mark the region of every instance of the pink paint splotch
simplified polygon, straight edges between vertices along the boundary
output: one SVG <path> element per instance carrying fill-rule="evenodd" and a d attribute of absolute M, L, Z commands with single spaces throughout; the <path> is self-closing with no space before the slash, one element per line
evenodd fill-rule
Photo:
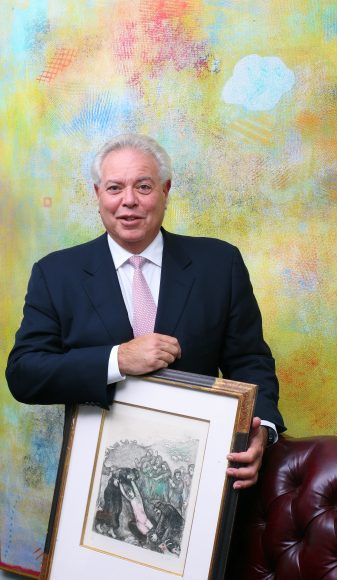
<path fill-rule="evenodd" d="M 143 79 L 160 78 L 169 69 L 179 72 L 185 70 L 192 70 L 197 77 L 209 72 L 209 49 L 207 39 L 197 38 L 195 24 L 174 18 L 170 20 L 158 17 L 158 18 L 140 19 L 135 16 L 134 20 L 121 21 L 119 26 L 115 29 L 112 44 L 113 60 L 118 63 L 119 70 L 123 75 L 130 86 L 141 87 Z"/>

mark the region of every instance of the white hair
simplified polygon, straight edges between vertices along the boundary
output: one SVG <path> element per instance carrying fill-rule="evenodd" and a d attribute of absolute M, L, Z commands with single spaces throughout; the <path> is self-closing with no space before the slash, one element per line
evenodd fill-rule
<path fill-rule="evenodd" d="M 165 149 L 158 144 L 157 141 L 150 137 L 140 134 L 128 133 L 119 135 L 105 143 L 96 155 L 91 166 L 91 174 L 95 185 L 100 185 L 101 179 L 101 167 L 105 158 L 110 152 L 130 148 L 152 155 L 158 164 L 159 170 L 159 176 L 162 184 L 163 184 L 172 178 L 171 160 Z"/>

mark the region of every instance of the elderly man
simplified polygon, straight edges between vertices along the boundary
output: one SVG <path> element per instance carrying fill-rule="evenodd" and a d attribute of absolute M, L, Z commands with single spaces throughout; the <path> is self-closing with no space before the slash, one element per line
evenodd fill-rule
<path fill-rule="evenodd" d="M 214 376 L 221 370 L 225 378 L 259 384 L 256 416 L 253 421 L 248 451 L 231 455 L 230 460 L 240 463 L 240 467 L 228 469 L 228 473 L 236 478 L 235 488 L 247 487 L 256 482 L 265 445 L 285 427 L 277 407 L 278 385 L 271 353 L 263 339 L 261 318 L 244 263 L 238 249 L 220 240 L 173 235 L 161 228 L 171 183 L 170 159 L 164 149 L 152 139 L 141 135 L 127 134 L 111 140 L 103 147 L 94 160 L 92 171 L 100 214 L 107 233 L 90 242 L 51 254 L 34 265 L 27 293 L 22 324 L 17 333 L 15 345 L 10 355 L 6 375 L 12 394 L 20 401 L 33 404 L 72 403 L 93 402 L 107 408 L 112 400 L 114 383 L 129 375 L 139 375 L 167 367 Z"/>

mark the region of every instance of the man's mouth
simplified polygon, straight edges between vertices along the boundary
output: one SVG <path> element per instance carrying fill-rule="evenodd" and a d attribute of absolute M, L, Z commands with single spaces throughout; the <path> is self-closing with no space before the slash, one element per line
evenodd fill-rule
<path fill-rule="evenodd" d="M 141 219 L 141 217 L 139 216 L 120 216 L 118 219 L 125 221 L 132 222 Z"/>

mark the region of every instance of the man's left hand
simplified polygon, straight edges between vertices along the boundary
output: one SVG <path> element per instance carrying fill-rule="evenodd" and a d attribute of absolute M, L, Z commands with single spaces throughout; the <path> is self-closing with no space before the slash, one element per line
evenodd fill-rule
<path fill-rule="evenodd" d="M 263 454 L 267 444 L 268 435 L 266 430 L 261 424 L 261 419 L 258 417 L 254 417 L 249 437 L 249 442 L 247 451 L 236 453 L 230 453 L 226 458 L 232 463 L 239 464 L 243 466 L 233 467 L 229 467 L 227 470 L 227 475 L 235 478 L 234 489 L 242 489 L 247 488 L 253 485 L 257 482 L 259 470 L 261 466 Z"/>

